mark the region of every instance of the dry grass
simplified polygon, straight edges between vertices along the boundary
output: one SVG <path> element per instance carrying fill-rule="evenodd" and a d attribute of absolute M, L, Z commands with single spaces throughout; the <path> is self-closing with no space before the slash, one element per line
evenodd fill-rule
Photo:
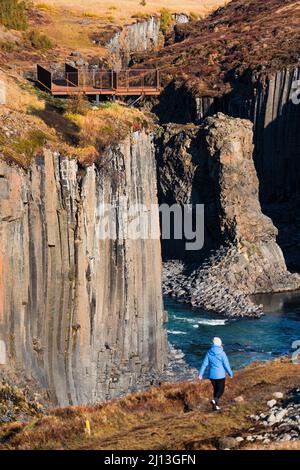
<path fill-rule="evenodd" d="M 147 128 L 149 124 L 149 120 L 139 110 L 126 107 L 117 103 L 107 103 L 99 109 L 90 109 L 83 113 L 69 112 L 65 113 L 65 118 L 75 125 L 78 131 L 77 135 L 78 139 L 78 146 L 76 154 L 81 162 L 90 164 L 96 160 L 104 152 L 106 148 L 124 140 L 130 131 L 135 131 Z"/>
<path fill-rule="evenodd" d="M 34 92 L 33 88 L 28 85 L 26 81 L 21 81 L 17 75 L 13 73 L 9 73 L 5 72 L 0 67 L 0 80 L 4 82 L 6 86 L 6 104 L 7 108 L 18 111 L 22 110 L 26 112 L 32 108 L 43 109 L 45 105 L 43 101 L 39 100 Z"/>
<path fill-rule="evenodd" d="M 254 364 L 236 374 L 235 378 L 228 382 L 222 414 L 211 413 L 209 401 L 211 390 L 208 381 L 169 385 L 153 388 L 146 392 L 133 394 L 121 399 L 91 407 L 74 407 L 52 410 L 48 416 L 34 420 L 29 424 L 8 425 L 0 428 L 0 437 L 5 440 L 0 448 L 7 449 L 125 449 L 164 449 L 171 450 L 188 449 L 192 450 L 203 449 L 215 449 L 218 437 L 241 435 L 253 424 L 247 416 L 262 409 L 274 392 L 279 390 L 285 392 L 298 385 L 299 366 L 286 359 L 263 365 Z M 85 422 L 87 418 L 91 424 L 91 436 L 87 437 L 85 431 Z M 242 394 L 245 402 L 235 403 L 234 398 Z"/>
<path fill-rule="evenodd" d="M 141 6 L 138 0 L 122 0 L 115 2 L 104 0 L 92 0 L 84 2 L 77 0 L 49 0 L 46 2 L 34 2 L 40 14 L 39 16 L 34 15 L 31 25 L 39 29 L 51 39 L 56 46 L 61 48 L 67 53 L 73 50 L 79 50 L 88 57 L 94 54 L 105 56 L 105 49 L 95 48 L 90 39 L 93 33 L 102 32 L 107 35 L 110 27 L 114 29 L 125 24 L 134 22 L 136 17 L 146 17 L 150 15 L 159 13 L 162 7 L 166 7 L 175 12 L 180 11 L 191 12 L 204 16 L 221 5 L 225 4 L 227 0 L 205 0 L 201 2 L 194 0 L 187 1 L 184 6 L 177 0 L 170 1 L 168 0 L 159 1 L 157 0 L 147 1 L 146 6 Z"/>
<path fill-rule="evenodd" d="M 3 155 L 8 162 L 16 163 L 23 168 L 26 169 L 29 167 L 32 161 L 38 153 L 43 151 L 43 148 L 46 143 L 49 136 L 42 131 L 38 129 L 34 129 L 25 133 L 21 136 L 10 137 L 8 140 L 4 134 L 0 133 L 0 150 Z"/>
<path fill-rule="evenodd" d="M 4 26 L 0 25 L 0 41 L 4 43 L 4 42 L 8 42 L 15 43 L 19 41 L 22 33 L 19 32 L 6 29 Z"/>
<path fill-rule="evenodd" d="M 55 137 L 51 129 L 39 118 L 35 114 L 45 109 L 45 103 L 37 97 L 34 90 L 26 81 L 20 80 L 14 73 L 8 74 L 0 69 L 0 80 L 4 82 L 6 86 L 6 106 L 0 106 L 0 152 L 5 159 L 10 162 L 16 163 L 26 169 L 30 164 L 32 159 L 41 148 L 47 140 L 52 141 Z"/>
<path fill-rule="evenodd" d="M 136 109 L 127 107 L 121 104 L 109 102 L 105 103 L 99 108 L 93 107 L 83 96 L 67 100 L 54 98 L 47 94 L 39 92 L 25 81 L 13 74 L 8 74 L 0 69 L 0 80 L 6 84 L 6 106 L 0 106 L 0 153 L 7 161 L 16 163 L 25 169 L 29 167 L 32 160 L 42 149 L 46 145 L 71 157 L 76 158 L 82 163 L 88 165 L 100 160 L 106 148 L 120 142 L 126 138 L 130 132 L 149 128 L 152 124 L 151 117 L 145 115 Z"/>
<path fill-rule="evenodd" d="M 35 6 L 29 13 L 29 29 L 37 31 L 49 38 L 55 49 L 55 62 L 63 62 L 72 51 L 80 51 L 85 59 L 102 58 L 108 57 L 106 47 L 93 44 L 92 38 L 101 38 L 104 45 L 122 25 L 133 23 L 137 17 L 144 18 L 150 15 L 159 13 L 164 6 L 173 11 L 184 11 L 190 14 L 203 16 L 227 2 L 224 0 L 205 0 L 201 2 L 194 0 L 188 1 L 183 8 L 178 0 L 171 1 L 147 1 L 145 7 L 135 0 L 121 0 L 115 3 L 107 1 L 95 0 L 84 2 L 65 0 L 47 0 L 42 2 L 38 1 L 33 2 Z M 0 62 L 10 62 L 27 69 L 29 64 L 41 61 L 45 63 L 53 61 L 53 52 L 45 50 L 28 50 L 21 44 L 17 51 L 0 49 Z"/>
<path fill-rule="evenodd" d="M 31 25 L 49 37 L 55 45 L 57 49 L 62 49 L 61 54 L 65 53 L 67 56 L 71 51 L 80 50 L 83 54 L 90 55 L 100 51 L 96 51 L 91 41 L 90 37 L 93 32 L 98 29 L 100 21 L 97 15 L 96 15 L 91 12 L 80 12 L 67 9 L 63 9 L 42 5 L 39 9 L 43 19 L 40 20 L 34 17 L 31 23 Z"/>
<path fill-rule="evenodd" d="M 193 12 L 199 15 L 206 15 L 213 10 L 226 3 L 226 0 L 204 0 L 200 1 L 196 0 L 186 0 L 184 3 L 178 0 L 147 0 L 145 6 L 142 6 L 138 0 L 118 0 L 116 3 L 111 0 L 88 0 L 84 2 L 80 0 L 47 0 L 42 6 L 45 10 L 45 3 L 51 7 L 72 9 L 82 12 L 88 12 L 100 16 L 104 16 L 111 13 L 121 24 L 124 20 L 128 20 L 140 10 L 143 14 L 151 14 L 158 13 L 163 6 L 174 12 L 183 12 L 188 13 Z M 36 0 L 35 4 L 40 4 L 40 2 Z"/>
<path fill-rule="evenodd" d="M 230 86 L 238 75 L 242 77 L 253 69 L 262 74 L 276 71 L 288 66 L 298 65 L 299 57 L 300 23 L 300 15 L 299 0 L 270 0 L 262 2 L 261 0 L 234 0 L 207 19 L 185 25 L 177 26 L 177 33 L 181 40 L 161 50 L 157 53 L 150 55 L 145 65 L 160 67 L 163 80 L 165 84 L 175 80 L 177 84 L 187 83 L 188 87 L 199 96 L 219 96 L 231 90 Z"/>

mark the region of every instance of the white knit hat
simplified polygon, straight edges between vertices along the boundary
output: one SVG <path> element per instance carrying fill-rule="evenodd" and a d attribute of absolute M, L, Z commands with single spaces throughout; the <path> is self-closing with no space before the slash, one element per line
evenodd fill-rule
<path fill-rule="evenodd" d="M 213 345 L 216 346 L 221 347 L 222 345 L 222 340 L 218 337 L 214 337 L 213 340 Z"/>

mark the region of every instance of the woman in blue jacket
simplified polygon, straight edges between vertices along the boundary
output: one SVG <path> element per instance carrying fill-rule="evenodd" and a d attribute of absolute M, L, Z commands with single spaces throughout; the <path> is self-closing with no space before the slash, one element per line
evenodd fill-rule
<path fill-rule="evenodd" d="M 213 400 L 211 401 L 214 411 L 220 410 L 219 401 L 225 390 L 225 386 L 226 372 L 232 379 L 233 374 L 226 354 L 222 346 L 222 340 L 216 336 L 213 340 L 213 344 L 210 349 L 207 353 L 202 364 L 199 374 L 199 379 L 202 380 L 205 369 L 209 366 L 209 378 L 213 386 Z"/>

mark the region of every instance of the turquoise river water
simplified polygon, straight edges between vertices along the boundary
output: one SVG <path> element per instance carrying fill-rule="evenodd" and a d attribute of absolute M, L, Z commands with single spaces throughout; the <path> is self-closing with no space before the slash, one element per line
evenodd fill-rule
<path fill-rule="evenodd" d="M 168 335 L 170 343 L 184 352 L 187 363 L 198 368 L 214 336 L 221 337 L 232 366 L 236 369 L 241 368 L 254 361 L 264 361 L 293 352 L 292 343 L 296 340 L 300 340 L 300 293 L 263 295 L 257 296 L 257 301 L 264 306 L 265 315 L 260 319 L 227 319 L 204 311 L 193 309 L 186 305 L 176 302 L 169 298 L 165 298 L 165 307 L 169 314 L 168 327 Z"/>

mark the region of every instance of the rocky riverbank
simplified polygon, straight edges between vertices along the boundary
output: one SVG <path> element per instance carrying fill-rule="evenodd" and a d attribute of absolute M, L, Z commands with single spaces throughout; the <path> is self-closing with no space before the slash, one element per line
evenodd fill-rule
<path fill-rule="evenodd" d="M 228 250 L 222 249 L 213 255 L 206 263 L 190 272 L 190 267 L 179 261 L 171 261 L 164 263 L 163 274 L 163 294 L 171 297 L 177 300 L 191 305 L 196 308 L 202 308 L 208 311 L 216 312 L 227 317 L 242 317 L 246 316 L 256 318 L 260 317 L 263 314 L 261 306 L 254 304 L 250 298 L 242 290 L 234 289 L 230 286 L 231 271 L 230 264 L 230 258 L 236 253 L 233 247 Z"/>

